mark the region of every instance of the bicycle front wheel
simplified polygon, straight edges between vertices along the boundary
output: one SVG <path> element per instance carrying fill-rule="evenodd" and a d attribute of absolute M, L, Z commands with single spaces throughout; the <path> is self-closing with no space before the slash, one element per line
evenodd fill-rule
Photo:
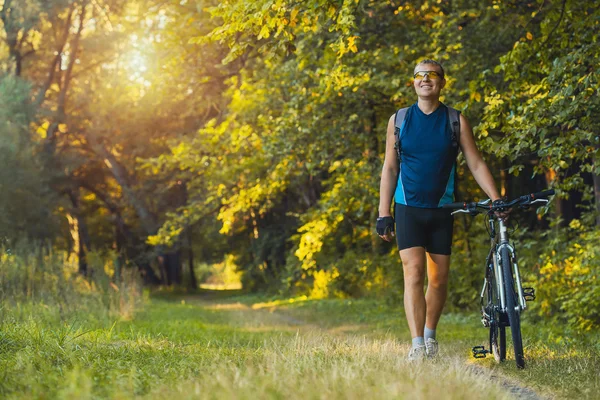
<path fill-rule="evenodd" d="M 493 268 L 490 264 L 486 277 L 487 281 L 487 306 L 486 311 L 490 317 L 489 336 L 489 342 L 491 351 L 497 363 L 506 359 L 506 344 L 505 323 L 503 318 L 501 322 L 500 303 L 497 287 L 497 282 Z"/>
<path fill-rule="evenodd" d="M 524 368 L 525 365 L 522 338 L 520 326 L 520 312 L 516 310 L 519 305 L 515 283 L 513 276 L 512 263 L 512 259 L 507 248 L 501 249 L 502 269 L 504 280 L 507 313 L 512 335 L 515 358 L 516 364 L 518 368 Z"/>
<path fill-rule="evenodd" d="M 494 321 L 490 323 L 490 330 L 489 334 L 490 338 L 490 345 L 491 351 L 497 363 L 505 360 L 506 354 L 505 328 L 503 327 L 500 328 L 498 321 Z"/>

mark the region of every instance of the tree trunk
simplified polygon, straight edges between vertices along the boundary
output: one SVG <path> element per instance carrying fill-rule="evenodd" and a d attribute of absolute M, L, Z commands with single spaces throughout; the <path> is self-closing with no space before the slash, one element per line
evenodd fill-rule
<path fill-rule="evenodd" d="M 192 233 L 192 229 L 193 228 L 189 227 L 186 234 L 187 238 L 188 263 L 189 271 L 189 285 L 190 289 L 197 290 L 198 288 L 198 284 L 194 268 L 194 257 L 193 246 Z"/>
<path fill-rule="evenodd" d="M 115 267 L 114 274 L 112 278 L 115 283 L 119 284 L 121 281 L 122 271 L 126 262 L 126 255 L 125 238 L 121 228 L 116 223 L 114 229 L 115 239 L 115 243 L 116 257 L 114 262 Z"/>
<path fill-rule="evenodd" d="M 149 263 L 146 261 L 136 262 L 136 264 L 141 274 L 145 285 L 157 285 L 161 283 L 161 280 L 156 274 Z"/>
<path fill-rule="evenodd" d="M 163 275 L 163 283 L 169 286 L 181 284 L 182 280 L 181 271 L 181 250 L 177 250 L 177 251 L 159 254 L 158 259 L 160 268 Z"/>
<path fill-rule="evenodd" d="M 136 241 L 124 220 L 117 205 L 110 198 L 110 197 L 98 189 L 84 182 L 79 181 L 78 184 L 83 188 L 95 194 L 98 199 L 103 202 L 106 208 L 110 211 L 113 216 L 113 221 L 115 228 L 116 245 L 119 261 L 119 268 L 123 267 L 127 259 L 131 260 L 138 268 L 145 284 L 157 285 L 161 283 L 161 279 L 156 274 L 146 259 L 141 259 L 140 254 L 140 244 L 136 245 Z M 120 278 L 120 274 L 115 270 L 115 281 Z"/>
<path fill-rule="evenodd" d="M 78 260 L 78 272 L 84 276 L 88 274 L 87 253 L 90 246 L 90 241 L 86 223 L 80 208 L 79 191 L 69 191 L 68 195 L 73 206 L 73 213 L 67 216 L 71 227 L 71 232 L 74 243 L 74 249 L 77 254 Z"/>
<path fill-rule="evenodd" d="M 66 18 L 61 38 L 57 41 L 57 46 L 54 53 L 55 55 L 48 70 L 48 75 L 44 84 L 37 94 L 34 104 L 39 111 L 40 108 L 45 99 L 46 95 L 54 80 L 54 76 L 56 73 L 57 67 L 63 55 L 63 52 L 68 40 L 71 24 L 72 17 L 75 9 L 75 3 L 73 2 L 69 8 L 69 12 Z"/>
<path fill-rule="evenodd" d="M 142 225 L 147 235 L 152 235 L 156 233 L 158 229 L 158 224 L 155 216 L 150 211 L 148 206 L 145 202 L 135 191 L 130 181 L 130 177 L 125 168 L 98 138 L 91 137 L 90 144 L 94 151 L 104 162 L 123 191 L 124 195 L 135 210 L 142 223 Z"/>
<path fill-rule="evenodd" d="M 12 0 L 5 0 L 0 12 L 0 20 L 2 20 L 5 33 L 5 37 L 4 40 L 8 48 L 10 59 L 14 61 L 14 76 L 20 76 L 22 71 L 22 58 L 20 42 L 18 38 L 26 37 L 30 31 L 27 30 L 23 31 L 19 25 L 17 18 L 13 17 L 13 13 L 11 7 Z"/>

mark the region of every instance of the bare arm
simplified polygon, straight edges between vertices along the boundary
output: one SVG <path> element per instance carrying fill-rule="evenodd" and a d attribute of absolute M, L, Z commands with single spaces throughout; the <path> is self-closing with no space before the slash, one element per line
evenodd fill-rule
<path fill-rule="evenodd" d="M 496 185 L 487 165 L 483 159 L 476 146 L 471 126 L 465 117 L 461 113 L 460 118 L 461 131 L 460 134 L 460 144 L 468 166 L 476 181 L 481 188 L 492 201 L 499 199 L 500 197 L 497 190 Z"/>
<path fill-rule="evenodd" d="M 396 188 L 398 172 L 399 168 L 397 155 L 394 147 L 395 143 L 394 128 L 395 130 L 395 114 L 390 117 L 387 128 L 385 158 L 381 176 L 380 189 L 379 217 L 391 216 L 390 208 L 393 195 Z"/>

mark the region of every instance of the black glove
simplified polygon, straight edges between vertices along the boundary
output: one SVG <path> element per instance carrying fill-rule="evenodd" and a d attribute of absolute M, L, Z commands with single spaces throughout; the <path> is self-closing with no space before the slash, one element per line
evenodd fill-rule
<path fill-rule="evenodd" d="M 381 217 L 377 218 L 376 227 L 377 234 L 381 236 L 394 232 L 394 218 L 390 216 L 386 216 L 388 217 Z"/>
<path fill-rule="evenodd" d="M 499 199 L 492 202 L 493 206 L 496 212 L 503 212 L 507 210 L 503 207 L 506 203 L 503 199 Z"/>

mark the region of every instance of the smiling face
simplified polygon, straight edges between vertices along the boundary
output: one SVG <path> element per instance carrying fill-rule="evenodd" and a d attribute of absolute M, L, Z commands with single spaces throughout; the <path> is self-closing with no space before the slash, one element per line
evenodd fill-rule
<path fill-rule="evenodd" d="M 421 72 L 435 72 L 440 76 L 436 77 L 432 77 L 428 74 L 424 74 L 424 77 L 415 77 L 413 84 L 416 92 L 419 98 L 430 100 L 439 98 L 441 89 L 445 86 L 446 82 L 445 78 L 443 76 L 443 72 L 440 66 L 430 63 L 421 63 L 416 66 L 414 70 L 414 74 Z"/>

